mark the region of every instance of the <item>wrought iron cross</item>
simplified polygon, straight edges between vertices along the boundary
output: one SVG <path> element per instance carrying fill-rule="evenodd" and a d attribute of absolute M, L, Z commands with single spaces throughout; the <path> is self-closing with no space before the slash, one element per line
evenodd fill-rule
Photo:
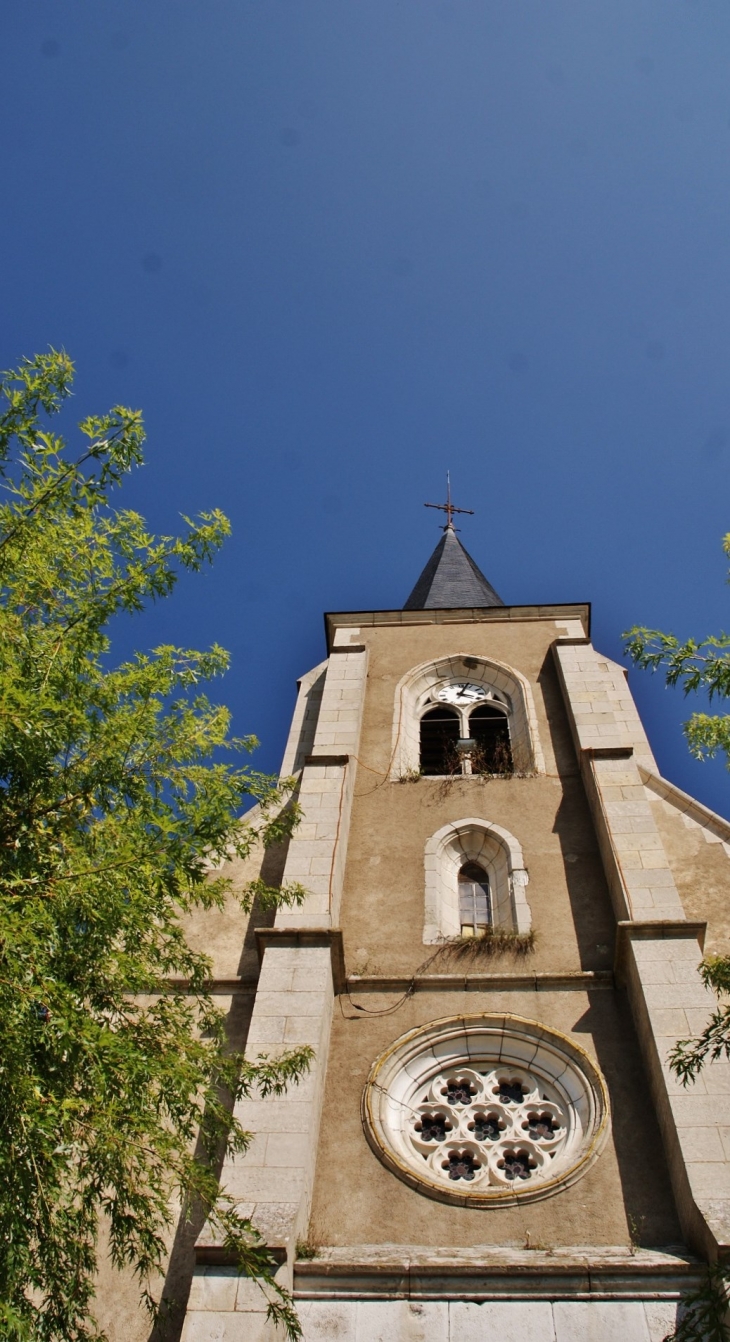
<path fill-rule="evenodd" d="M 447 523 L 443 530 L 453 526 L 452 518 L 455 513 L 474 515 L 474 511 L 465 509 L 457 508 L 451 501 L 450 478 L 450 473 L 447 471 L 447 500 L 445 504 L 441 505 L 427 503 L 423 506 L 440 510 L 446 512 L 447 516 Z"/>

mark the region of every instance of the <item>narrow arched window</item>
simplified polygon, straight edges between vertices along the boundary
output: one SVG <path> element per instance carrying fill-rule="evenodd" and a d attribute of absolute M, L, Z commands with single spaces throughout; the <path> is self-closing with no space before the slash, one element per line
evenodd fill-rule
<path fill-rule="evenodd" d="M 471 862 L 466 864 L 460 869 L 458 879 L 460 925 L 462 937 L 484 937 L 492 921 L 491 900 L 488 874 L 478 864 Z"/>
<path fill-rule="evenodd" d="M 460 720 L 457 711 L 440 705 L 423 714 L 420 724 L 420 764 L 421 772 L 426 775 L 443 775 L 460 771 L 460 762 L 456 747 L 460 734 Z"/>
<path fill-rule="evenodd" d="M 472 753 L 472 772 L 496 774 L 512 773 L 513 763 L 508 723 L 505 713 L 497 707 L 484 704 L 474 709 L 469 716 L 469 735 L 477 743 Z"/>

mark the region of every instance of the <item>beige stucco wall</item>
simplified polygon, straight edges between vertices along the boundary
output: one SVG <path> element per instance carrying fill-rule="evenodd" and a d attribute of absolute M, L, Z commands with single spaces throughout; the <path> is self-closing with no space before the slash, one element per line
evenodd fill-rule
<path fill-rule="evenodd" d="M 611 968 L 613 952 L 613 918 L 594 834 L 549 649 L 558 632 L 554 622 L 422 628 L 364 629 L 361 636 L 371 649 L 360 758 L 369 768 L 360 770 L 351 826 L 341 921 L 349 957 L 356 956 L 368 973 L 413 972 L 429 954 L 423 944 L 424 894 L 424 850 L 427 839 L 446 823 L 468 816 L 482 817 L 510 831 L 521 844 L 530 879 L 526 894 L 532 910 L 537 945 L 529 966 L 536 971 Z M 547 774 L 530 778 L 393 781 L 387 778 L 395 692 L 399 680 L 413 664 L 457 651 L 491 657 L 516 667 L 531 680 Z"/>
<path fill-rule="evenodd" d="M 387 771 L 392 744 L 391 739 L 395 688 L 406 673 L 425 662 L 459 654 L 487 657 L 514 667 L 530 680 L 543 735 L 548 738 L 543 741 L 548 771 L 555 767 L 541 686 L 549 647 L 564 631 L 551 620 L 506 620 L 501 623 L 458 623 L 389 627 L 362 627 L 357 639 L 369 649 L 368 689 L 363 730 L 361 756 L 371 767 Z"/>
<path fill-rule="evenodd" d="M 631 1215 L 645 1245 L 665 1245 L 681 1241 L 656 1125 L 627 1007 L 620 994 L 606 991 L 604 992 L 417 993 L 392 1015 L 362 1018 L 345 998 L 334 1020 L 310 1234 L 314 1244 L 335 1245 L 382 1243 L 464 1246 L 483 1244 L 524 1245 L 526 1236 L 548 1247 L 576 1244 L 629 1245 Z M 547 1199 L 516 1209 L 472 1210 L 440 1203 L 408 1187 L 382 1165 L 367 1143 L 360 1120 L 360 1099 L 371 1064 L 401 1033 L 437 1018 L 481 1010 L 509 1012 L 541 1021 L 569 1035 L 597 1061 L 607 1080 L 613 1112 L 612 1133 L 598 1161 L 576 1185 Z M 395 1005 L 396 996 L 387 995 L 356 998 L 370 1009 Z"/>
<path fill-rule="evenodd" d="M 656 824 L 665 847 L 686 915 L 690 919 L 708 921 L 705 954 L 730 954 L 730 859 L 722 842 L 708 840 L 700 825 L 686 823 L 682 814 L 667 803 L 655 801 L 652 806 Z"/>
<path fill-rule="evenodd" d="M 273 925 L 274 911 L 263 913 L 255 907 L 250 916 L 243 911 L 237 894 L 250 882 L 260 877 L 273 887 L 281 881 L 286 854 L 286 844 L 281 844 L 265 852 L 261 843 L 256 841 L 247 859 L 235 859 L 223 865 L 218 873 L 231 882 L 231 890 L 222 907 L 206 910 L 199 908 L 191 913 L 184 923 L 188 943 L 195 950 L 204 953 L 212 960 L 212 979 L 230 979 L 240 977 L 247 981 L 257 979 L 259 967 L 253 928 Z"/>
<path fill-rule="evenodd" d="M 417 993 L 388 1016 L 360 1013 L 343 997 L 333 1028 L 310 1233 L 314 1243 L 338 1245 L 387 1242 L 433 1245 L 524 1244 L 526 1234 L 548 1246 L 629 1244 L 632 1224 L 645 1244 L 667 1244 L 682 1240 L 628 1007 L 622 994 L 610 989 L 593 992 Z M 530 880 L 526 891 L 536 935 L 535 950 L 524 960 L 505 954 L 483 960 L 477 971 L 546 973 L 610 969 L 614 963 L 615 921 L 550 648 L 566 632 L 553 621 L 509 621 L 503 623 L 361 628 L 358 637 L 369 649 L 369 670 L 359 757 L 358 780 L 350 832 L 341 916 L 348 970 L 383 977 L 412 975 L 434 951 L 423 944 L 425 843 L 443 824 L 469 816 L 483 818 L 508 830 L 521 845 Z M 360 1097 L 372 1062 L 400 1033 L 444 1015 L 483 1010 L 506 1010 L 544 1022 L 572 1036 L 596 1058 L 605 1075 L 614 1108 L 612 1138 L 596 1165 L 574 1186 L 530 1207 L 483 1212 L 441 1204 L 407 1187 L 380 1163 L 365 1140 L 360 1120 Z M 530 679 L 546 773 L 526 778 L 389 781 L 395 689 L 410 667 L 457 652 L 506 663 Z M 369 1012 L 397 1005 L 396 995 L 368 993 L 354 999 Z M 446 956 L 431 968 L 441 973 L 456 972 Z"/>
<path fill-rule="evenodd" d="M 387 783 L 357 799 L 353 815 L 341 919 L 348 963 L 356 960 L 361 972 L 384 974 L 413 973 L 435 949 L 423 944 L 424 906 L 424 851 L 427 840 L 444 824 L 468 816 L 481 817 L 510 831 L 521 845 L 530 880 L 526 892 L 537 942 L 527 964 L 531 971 L 611 969 L 613 952 L 613 917 L 580 778 L 571 775 L 561 782 L 558 778 L 459 780 L 444 787 L 436 780 L 423 778 L 414 783 Z M 507 969 L 513 957 L 500 957 Z"/>

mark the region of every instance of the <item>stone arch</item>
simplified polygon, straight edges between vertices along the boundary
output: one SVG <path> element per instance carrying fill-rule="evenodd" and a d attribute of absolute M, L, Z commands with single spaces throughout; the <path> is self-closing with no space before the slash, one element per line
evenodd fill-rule
<path fill-rule="evenodd" d="M 419 732 L 420 718 L 435 687 L 461 681 L 477 684 L 493 691 L 498 700 L 507 705 L 511 747 L 515 770 L 520 773 L 545 773 L 544 758 L 540 744 L 532 689 L 526 677 L 509 665 L 492 659 L 467 653 L 457 653 L 421 664 L 405 674 L 396 688 L 392 735 L 392 761 L 390 775 L 394 780 L 419 770 Z"/>
<path fill-rule="evenodd" d="M 436 944 L 460 935 L 458 880 L 459 871 L 466 862 L 475 862 L 484 869 L 489 877 L 495 926 L 526 934 L 531 928 L 531 911 L 525 894 L 528 878 L 520 844 L 508 830 L 483 819 L 472 817 L 444 824 L 427 842 L 425 849 L 425 893 L 424 944 Z"/>

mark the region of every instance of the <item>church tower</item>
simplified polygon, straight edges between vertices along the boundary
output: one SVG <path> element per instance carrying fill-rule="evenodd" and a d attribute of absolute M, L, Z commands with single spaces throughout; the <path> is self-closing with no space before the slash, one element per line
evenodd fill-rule
<path fill-rule="evenodd" d="M 294 1292 L 306 1342 L 580 1342 L 659 1342 L 673 1328 L 681 1295 L 697 1284 L 704 1264 L 730 1252 L 730 1067 L 715 1062 L 684 1090 L 666 1064 L 671 1045 L 701 1028 L 714 1004 L 696 972 L 703 949 L 727 949 L 730 825 L 661 778 L 622 668 L 592 647 L 588 604 L 506 605 L 460 543 L 449 500 L 442 537 L 401 610 L 328 613 L 326 660 L 302 677 L 282 771 L 296 777 L 304 817 L 287 850 L 282 876 L 308 888 L 307 902 L 239 933 L 249 980 L 256 964 L 247 1046 L 252 1057 L 306 1042 L 316 1050 L 311 1073 L 282 1097 L 240 1103 L 237 1116 L 256 1136 L 248 1153 L 223 1167 L 222 1185 L 259 1228 L 281 1261 L 280 1277 Z M 204 1227 L 183 1333 L 184 1342 L 251 1342 L 271 1335 L 261 1291 L 237 1273 Z"/>

